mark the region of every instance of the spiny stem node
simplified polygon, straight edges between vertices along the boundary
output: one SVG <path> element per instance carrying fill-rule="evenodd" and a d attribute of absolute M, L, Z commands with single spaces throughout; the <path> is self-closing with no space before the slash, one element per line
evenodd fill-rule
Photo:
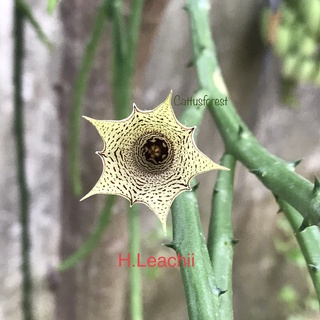
<path fill-rule="evenodd" d="M 189 10 L 190 10 L 188 5 L 186 4 L 182 6 L 182 9 L 187 12 L 189 12 Z"/>
<path fill-rule="evenodd" d="M 192 188 L 192 192 L 196 192 L 196 191 L 198 188 L 200 183 L 195 184 Z"/>
<path fill-rule="evenodd" d="M 296 167 L 301 163 L 303 159 L 300 159 L 296 160 L 294 163 L 293 161 L 294 167 Z"/>
<path fill-rule="evenodd" d="M 228 291 L 229 290 L 225 290 L 219 289 L 219 297 Z"/>
<path fill-rule="evenodd" d="M 206 45 L 202 44 L 199 46 L 200 54 L 204 52 L 203 51 L 206 49 Z"/>
<path fill-rule="evenodd" d="M 266 172 L 263 171 L 259 169 L 252 169 L 248 171 L 260 177 L 264 177 L 266 176 Z"/>
<path fill-rule="evenodd" d="M 244 130 L 246 129 L 242 128 L 244 127 L 240 125 L 238 129 L 238 139 L 247 139 L 249 136 L 247 131 Z"/>
<path fill-rule="evenodd" d="M 315 176 L 314 183 L 313 193 L 315 193 L 315 194 L 319 192 L 320 190 L 320 182 L 318 178 L 316 177 L 318 176 Z"/>
<path fill-rule="evenodd" d="M 305 219 L 304 219 L 301 225 L 298 230 L 298 232 L 302 232 L 303 231 L 308 227 L 310 226 L 310 223 Z"/>
<path fill-rule="evenodd" d="M 174 242 L 170 242 L 168 243 L 164 243 L 163 245 L 174 250 L 176 250 L 176 244 Z"/>
<path fill-rule="evenodd" d="M 237 239 L 232 239 L 231 242 L 232 245 L 234 246 L 241 240 Z"/>
<path fill-rule="evenodd" d="M 291 171 L 295 171 L 295 168 L 301 163 L 302 159 L 298 159 L 300 160 L 297 160 L 293 162 L 289 162 L 288 165 L 288 166 Z"/>
<path fill-rule="evenodd" d="M 239 126 L 238 131 L 238 137 L 239 139 L 242 138 L 243 131 L 244 131 L 242 126 Z"/>
<path fill-rule="evenodd" d="M 308 265 L 311 269 L 312 271 L 316 272 L 320 271 L 320 265 L 308 264 Z"/>

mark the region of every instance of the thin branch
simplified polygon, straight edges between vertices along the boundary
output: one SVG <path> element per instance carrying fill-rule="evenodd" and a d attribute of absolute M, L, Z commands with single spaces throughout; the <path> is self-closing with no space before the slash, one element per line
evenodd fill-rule
<path fill-rule="evenodd" d="M 33 285 L 32 280 L 30 256 L 31 245 L 30 240 L 30 232 L 29 199 L 29 195 L 26 178 L 25 159 L 26 157 L 24 135 L 24 115 L 23 110 L 24 104 L 22 95 L 23 87 L 23 64 L 25 39 L 24 24 L 24 20 L 25 16 L 19 4 L 15 1 L 14 12 L 14 63 L 13 67 L 14 73 L 13 83 L 14 89 L 14 131 L 16 144 L 17 166 L 17 174 L 19 191 L 21 235 L 21 248 L 22 260 L 21 264 L 22 280 L 22 311 L 24 320 L 30 320 L 34 319 L 33 313 L 32 296 Z"/>
<path fill-rule="evenodd" d="M 124 25 L 123 18 L 121 11 L 122 5 L 121 7 L 122 1 L 116 0 L 113 6 L 113 71 L 112 84 L 113 88 L 117 88 L 117 90 L 113 90 L 113 100 L 115 105 L 120 107 L 115 107 L 116 119 L 122 119 L 126 117 L 130 114 L 131 107 L 132 87 L 136 57 L 136 53 L 141 23 L 142 10 L 144 1 L 142 0 L 136 0 L 132 1 L 131 12 L 129 23 L 127 27 Z"/>
<path fill-rule="evenodd" d="M 81 120 L 82 108 L 82 104 L 87 87 L 88 80 L 94 59 L 95 53 L 104 30 L 104 25 L 107 17 L 106 10 L 109 0 L 104 0 L 97 13 L 93 28 L 91 37 L 86 47 L 83 59 L 79 71 L 77 75 L 72 97 L 71 110 L 71 121 L 70 144 L 70 162 L 72 186 L 74 194 L 78 196 L 82 193 L 82 187 L 79 163 L 79 148 L 80 150 L 79 141 L 80 126 Z"/>
<path fill-rule="evenodd" d="M 100 241 L 105 232 L 108 225 L 109 225 L 112 209 L 115 202 L 115 196 L 111 195 L 108 195 L 103 209 L 96 228 L 90 236 L 82 246 L 73 254 L 65 260 L 58 266 L 57 270 L 60 272 L 66 271 L 75 266 L 78 262 L 82 260 L 92 252 L 96 247 Z"/>
<path fill-rule="evenodd" d="M 134 52 L 129 52 L 127 44 L 128 40 L 127 28 L 124 24 L 122 12 L 121 13 L 122 5 L 122 0 L 117 0 L 113 3 L 112 24 L 112 42 L 113 46 L 112 61 L 112 92 L 115 109 L 115 115 L 117 119 L 122 119 L 127 117 L 130 113 L 131 109 L 132 87 L 132 75 L 129 71 L 128 62 L 128 57 Z"/>
<path fill-rule="evenodd" d="M 23 14 L 28 21 L 30 22 L 37 34 L 39 38 L 48 49 L 52 49 L 52 45 L 53 46 L 51 42 L 36 19 L 29 5 L 23 0 L 16 0 L 16 4 L 19 9 Z"/>
<path fill-rule="evenodd" d="M 300 232 L 299 230 L 303 220 L 302 216 L 290 205 L 280 198 L 276 197 L 276 199 L 281 209 L 284 213 L 290 224 L 293 230 L 303 255 L 307 264 L 308 269 L 313 282 L 318 299 L 320 305 L 320 229 L 316 226 L 311 226 L 307 228 Z"/>
<path fill-rule="evenodd" d="M 133 0 L 132 2 L 131 9 L 131 13 L 129 21 L 128 34 L 128 63 L 129 73 L 133 76 L 134 69 L 136 57 L 136 50 L 138 42 L 141 24 L 141 19 L 144 1 L 145 0 Z"/>

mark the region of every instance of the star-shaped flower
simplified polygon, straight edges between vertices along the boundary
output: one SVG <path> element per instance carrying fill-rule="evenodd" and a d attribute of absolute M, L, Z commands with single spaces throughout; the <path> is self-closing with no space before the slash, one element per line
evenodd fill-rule
<path fill-rule="evenodd" d="M 103 163 L 103 171 L 101 177 L 91 191 L 80 200 L 83 200 L 95 194 L 110 194 L 117 195 L 127 198 L 130 202 L 130 206 L 136 203 L 145 203 L 159 218 L 166 234 L 166 219 L 173 201 L 182 191 L 191 190 L 190 183 L 191 178 L 201 173 L 211 170 L 230 170 L 213 162 L 196 147 L 193 135 L 195 127 L 188 128 L 181 124 L 176 118 L 171 105 L 172 90 L 166 100 L 153 110 L 149 111 L 142 111 L 134 104 L 132 113 L 128 118 L 117 121 L 96 120 L 88 117 L 83 117 L 94 125 L 99 133 L 104 143 L 103 151 L 97 152 Z"/>

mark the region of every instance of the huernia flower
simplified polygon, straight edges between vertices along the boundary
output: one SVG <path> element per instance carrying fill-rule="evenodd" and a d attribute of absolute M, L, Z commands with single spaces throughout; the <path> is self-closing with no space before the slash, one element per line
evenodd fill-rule
<path fill-rule="evenodd" d="M 103 150 L 96 153 L 101 157 L 103 164 L 103 171 L 101 177 L 91 191 L 80 200 L 83 200 L 95 194 L 110 194 L 117 195 L 127 198 L 131 206 L 137 203 L 142 203 L 148 206 L 159 218 L 166 234 L 166 219 L 173 201 L 182 191 L 191 190 L 190 181 L 195 175 L 211 170 L 230 170 L 215 163 L 200 151 L 196 146 L 193 135 L 195 127 L 188 128 L 181 124 L 175 116 L 171 103 L 172 90 L 166 100 L 153 110 L 149 111 L 141 111 L 134 103 L 132 113 L 128 118 L 121 120 L 97 120 L 87 117 L 83 117 L 94 125 L 99 133 L 104 143 Z"/>

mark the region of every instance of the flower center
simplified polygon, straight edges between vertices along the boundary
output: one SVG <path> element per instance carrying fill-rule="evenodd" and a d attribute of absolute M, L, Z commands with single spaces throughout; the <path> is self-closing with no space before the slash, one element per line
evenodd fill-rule
<path fill-rule="evenodd" d="M 156 175 L 164 172 L 170 170 L 174 158 L 174 154 L 173 143 L 166 136 L 161 133 L 157 132 L 146 132 L 137 139 L 133 145 L 134 146 L 133 151 L 132 158 L 135 163 L 135 165 L 138 170 L 148 174 Z"/>
<path fill-rule="evenodd" d="M 168 146 L 165 140 L 164 140 L 160 138 L 152 137 L 153 138 L 147 140 L 143 147 L 144 154 L 146 161 L 150 162 L 154 164 L 160 164 L 167 159 L 168 155 Z"/>

